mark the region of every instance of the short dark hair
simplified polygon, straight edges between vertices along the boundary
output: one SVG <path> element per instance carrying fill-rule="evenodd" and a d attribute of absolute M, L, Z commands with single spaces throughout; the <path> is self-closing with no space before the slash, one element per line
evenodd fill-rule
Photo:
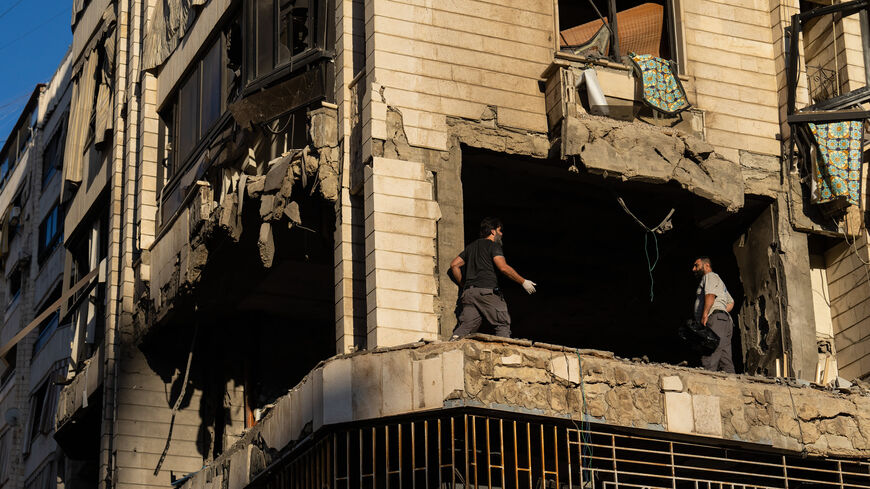
<path fill-rule="evenodd" d="M 696 258 L 696 260 L 700 260 L 701 262 L 706 264 L 710 266 L 712 269 L 712 262 L 709 256 L 701 255 Z"/>
<path fill-rule="evenodd" d="M 493 230 L 502 227 L 502 224 L 499 218 L 493 217 L 486 217 L 481 221 L 480 226 L 480 237 L 484 238 L 489 236 Z"/>

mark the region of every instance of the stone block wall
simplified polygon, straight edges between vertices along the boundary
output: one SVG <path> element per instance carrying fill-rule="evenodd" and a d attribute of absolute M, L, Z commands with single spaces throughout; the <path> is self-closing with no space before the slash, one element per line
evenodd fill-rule
<path fill-rule="evenodd" d="M 382 158 L 374 158 L 371 167 L 366 167 L 364 184 L 367 328 L 367 347 L 372 348 L 404 344 L 422 339 L 433 340 L 439 337 L 439 327 L 433 304 L 438 291 L 435 269 L 437 255 L 436 244 L 436 224 L 442 215 L 435 199 L 432 174 L 420 163 Z"/>
<path fill-rule="evenodd" d="M 538 88 L 538 81 L 552 59 L 555 46 L 554 29 L 554 2 L 547 0 L 495 2 L 477 0 L 458 3 L 441 3 L 425 6 L 410 0 L 382 1 L 366 0 L 365 7 L 366 79 L 369 85 L 364 98 L 363 160 L 371 155 L 371 140 L 388 138 L 387 106 L 402 112 L 409 145 L 446 151 L 449 137 L 448 117 L 479 119 L 488 106 L 497 107 L 499 125 L 541 133 L 547 131 L 543 94 Z"/>
<path fill-rule="evenodd" d="M 572 349 L 520 340 L 506 340 L 480 335 L 455 342 L 417 343 L 395 348 L 383 348 L 332 357 L 308 374 L 304 380 L 277 401 L 256 426 L 246 432 L 241 440 L 184 484 L 186 488 L 198 488 L 223 482 L 226 489 L 241 489 L 264 468 L 254 461 L 275 456 L 324 426 L 439 409 L 469 407 L 587 421 L 611 425 L 704 436 L 708 444 L 717 438 L 798 453 L 805 449 L 810 456 L 866 457 L 870 455 L 869 402 L 865 387 L 857 387 L 848 393 L 836 393 L 807 386 L 781 384 L 767 378 L 713 373 L 697 369 L 656 364 L 633 363 L 606 352 Z"/>
<path fill-rule="evenodd" d="M 720 0 L 702 0 L 681 3 L 683 9 L 681 22 L 685 39 L 686 73 L 693 81 L 698 107 L 706 111 L 706 131 L 708 139 L 721 153 L 733 161 L 739 161 L 738 153 L 741 149 L 766 154 L 780 154 L 779 143 L 774 137 L 779 131 L 778 99 L 774 43 L 772 38 L 770 6 L 765 2 L 749 0 L 732 1 Z"/>
<path fill-rule="evenodd" d="M 870 330 L 870 295 L 868 295 L 868 266 L 860 261 L 867 261 L 867 248 L 861 238 L 854 248 L 844 241 L 829 250 L 825 253 L 830 306 L 839 375 L 844 378 L 851 379 L 863 376 L 870 372 L 870 352 L 867 347 Z"/>

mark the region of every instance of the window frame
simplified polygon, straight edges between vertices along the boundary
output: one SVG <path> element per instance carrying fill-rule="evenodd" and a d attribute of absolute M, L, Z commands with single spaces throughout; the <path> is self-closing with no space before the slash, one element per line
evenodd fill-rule
<path fill-rule="evenodd" d="M 58 199 L 51 209 L 42 220 L 39 226 L 39 237 L 38 260 L 40 264 L 54 251 L 62 240 L 63 228 L 63 218 L 62 205 Z M 48 229 L 48 225 L 51 221 L 53 216 L 54 226 L 53 233 L 49 236 L 47 233 Z"/>
<path fill-rule="evenodd" d="M 58 126 L 52 134 L 47 143 L 43 152 L 42 169 L 42 188 L 44 189 L 51 179 L 62 166 L 63 159 L 67 134 L 67 126 L 68 112 L 61 116 Z"/>
<path fill-rule="evenodd" d="M 686 72 L 685 65 L 685 50 L 683 45 L 682 22 L 682 0 L 661 0 L 664 4 L 664 22 L 667 33 L 667 41 L 670 47 L 672 60 L 677 68 L 677 73 L 683 76 Z M 610 36 L 609 53 L 603 59 L 622 64 L 619 52 L 618 24 L 616 19 L 617 9 L 617 0 L 604 0 L 607 5 L 607 12 L 601 12 L 606 18 L 610 27 Z M 557 13 L 556 19 L 558 33 L 562 30 L 559 17 Z M 555 41 L 557 52 L 561 51 L 558 34 Z M 556 0 L 556 11 L 558 12 L 559 3 L 564 0 Z"/>
<path fill-rule="evenodd" d="M 309 44 L 307 48 L 296 54 L 292 54 L 292 47 L 289 58 L 282 60 L 279 55 L 280 39 L 280 0 L 245 0 L 243 7 L 242 32 L 242 37 L 246 40 L 243 59 L 243 80 L 246 88 L 245 92 L 258 89 L 262 85 L 269 84 L 276 78 L 295 71 L 319 58 L 320 54 L 329 50 L 327 39 L 329 27 L 326 17 L 327 0 L 308 0 L 309 8 L 306 24 L 309 30 Z M 270 69 L 260 72 L 257 68 L 257 41 L 258 29 L 256 25 L 256 6 L 258 2 L 272 2 L 272 21 L 271 52 L 272 64 Z"/>
<path fill-rule="evenodd" d="M 7 441 L 11 438 L 12 428 L 6 429 L 0 432 L 0 486 L 3 486 L 10 476 L 9 473 L 12 472 L 5 469 L 8 463 L 10 448 Z M 2 385 L 1 381 L 0 385 Z"/>
<path fill-rule="evenodd" d="M 205 43 L 206 47 L 199 53 L 185 75 L 181 78 L 168 102 L 160 112 L 160 121 L 158 127 L 158 164 L 165 175 L 158 175 L 157 188 L 158 195 L 165 188 L 170 187 L 177 180 L 182 168 L 186 168 L 192 159 L 200 153 L 203 146 L 224 123 L 227 115 L 227 95 L 229 87 L 225 69 L 221 69 L 220 80 L 217 86 L 219 94 L 218 116 L 203 126 L 204 81 L 203 73 L 206 60 L 213 51 L 217 50 L 218 67 L 224 68 L 227 62 L 226 47 L 226 34 L 221 29 L 216 37 Z M 197 77 L 196 86 L 197 101 L 195 105 L 196 129 L 192 144 L 187 148 L 179 148 L 182 113 L 181 96 L 184 89 L 193 77 Z M 181 150 L 187 153 L 182 155 Z"/>
<path fill-rule="evenodd" d="M 21 294 L 23 287 L 23 267 L 19 264 L 17 264 L 14 269 L 9 275 L 7 279 L 7 289 L 9 292 L 9 300 L 6 309 L 10 309 L 17 301 Z M 13 293 L 13 284 L 17 283 L 17 287 Z"/>
<path fill-rule="evenodd" d="M 6 386 L 9 381 L 14 377 L 17 366 L 17 343 L 9 349 L 4 357 L 9 366 L 0 378 L 0 389 Z"/>

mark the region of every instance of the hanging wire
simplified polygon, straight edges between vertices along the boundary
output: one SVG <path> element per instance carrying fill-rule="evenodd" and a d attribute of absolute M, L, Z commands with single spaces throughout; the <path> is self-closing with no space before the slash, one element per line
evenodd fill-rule
<path fill-rule="evenodd" d="M 656 226 L 652 228 L 648 226 L 635 215 L 630 210 L 621 197 L 617 196 L 617 201 L 626 213 L 631 217 L 645 230 L 644 239 L 644 249 L 650 280 L 650 302 L 654 301 L 654 277 L 653 272 L 656 267 L 660 257 L 656 234 L 664 232 L 672 228 L 671 218 L 676 211 L 673 207 L 662 221 Z M 651 261 L 649 252 L 648 239 L 650 234 L 652 235 L 655 249 L 655 259 Z"/>
<path fill-rule="evenodd" d="M 660 257 L 657 239 L 654 231 L 649 231 L 644 234 L 644 249 L 647 262 L 648 270 L 650 281 L 650 302 L 653 302 L 654 298 L 654 279 L 653 272 L 658 262 Z M 655 248 L 655 259 L 651 262 L 649 253 L 648 238 L 651 234 L 652 235 Z"/>

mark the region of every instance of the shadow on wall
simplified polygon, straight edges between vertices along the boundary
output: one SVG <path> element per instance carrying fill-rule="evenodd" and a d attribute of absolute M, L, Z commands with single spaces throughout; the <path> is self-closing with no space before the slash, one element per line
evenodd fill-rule
<path fill-rule="evenodd" d="M 234 442 L 246 427 L 256 422 L 260 410 L 290 389 L 320 361 L 335 353 L 333 267 L 333 235 L 334 215 L 331 202 L 322 204 L 315 197 L 301 204 L 303 226 L 285 227 L 275 232 L 275 257 L 270 268 L 264 268 L 257 252 L 257 226 L 246 222 L 258 222 L 258 210 L 253 208 L 244 217 L 244 230 L 238 243 L 226 239 L 215 245 L 209 244 L 208 261 L 195 290 L 177 295 L 170 316 L 152 330 L 139 347 L 146 365 L 129 362 L 122 364 L 139 367 L 142 382 L 148 383 L 153 397 L 160 397 L 167 421 L 181 394 L 171 445 L 192 443 L 203 460 L 215 458 Z M 190 368 L 185 389 L 185 373 L 192 350 Z M 166 426 L 161 424 L 161 436 L 166 436 Z"/>

